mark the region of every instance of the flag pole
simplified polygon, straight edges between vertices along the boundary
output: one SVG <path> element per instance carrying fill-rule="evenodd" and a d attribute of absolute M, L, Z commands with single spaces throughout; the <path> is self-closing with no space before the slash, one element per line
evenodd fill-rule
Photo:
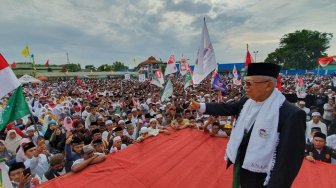
<path fill-rule="evenodd" d="M 41 136 L 38 129 L 35 121 L 34 116 L 31 111 L 32 110 L 29 110 L 30 112 L 31 119 L 33 123 L 35 131 L 37 132 L 38 136 Z"/>

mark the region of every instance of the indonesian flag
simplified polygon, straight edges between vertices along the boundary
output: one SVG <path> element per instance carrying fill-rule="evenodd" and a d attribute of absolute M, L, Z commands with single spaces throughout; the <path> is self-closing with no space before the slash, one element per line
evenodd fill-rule
<path fill-rule="evenodd" d="M 15 89 L 21 85 L 17 78 L 8 64 L 4 57 L 0 53 L 0 81 L 1 85 L 0 94 L 0 99 L 7 95 L 7 94 Z"/>
<path fill-rule="evenodd" d="M 318 62 L 320 66 L 324 67 L 328 65 L 330 63 L 334 61 L 336 61 L 336 56 L 332 56 L 330 57 L 318 58 Z"/>
<path fill-rule="evenodd" d="M 167 62 L 167 66 L 165 72 L 164 76 L 165 75 L 166 76 L 173 73 L 177 72 L 177 69 L 174 55 L 170 55 Z"/>

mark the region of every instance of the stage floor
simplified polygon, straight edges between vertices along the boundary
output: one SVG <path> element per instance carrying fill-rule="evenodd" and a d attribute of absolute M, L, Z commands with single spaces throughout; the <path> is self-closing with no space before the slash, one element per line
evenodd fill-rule
<path fill-rule="evenodd" d="M 47 182 L 38 187 L 81 188 L 91 187 L 96 188 L 104 187 L 125 188 L 207 188 L 230 188 L 232 181 L 232 167 L 226 170 L 226 163 L 224 160 L 224 153 L 228 139 L 224 138 L 216 138 L 202 132 L 192 129 L 184 129 L 186 130 L 177 131 L 169 135 L 160 134 L 159 136 L 146 140 L 142 143 L 130 146 L 126 149 L 114 154 L 109 154 L 107 160 L 102 163 L 91 166 L 79 173 L 75 174 L 71 173 Z M 311 163 L 305 160 L 299 174 L 294 183 L 293 187 L 301 188 L 332 187 L 336 187 L 336 182 L 333 180 L 336 173 L 336 165 L 332 165 L 323 163 Z"/>

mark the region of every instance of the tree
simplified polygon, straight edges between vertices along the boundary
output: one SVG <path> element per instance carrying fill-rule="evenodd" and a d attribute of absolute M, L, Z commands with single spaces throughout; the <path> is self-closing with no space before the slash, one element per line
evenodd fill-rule
<path fill-rule="evenodd" d="M 333 36 L 333 34 L 329 33 L 322 33 L 318 31 L 304 30 L 300 31 L 296 31 L 285 35 L 280 39 L 280 43 L 279 47 L 273 52 L 269 54 L 265 61 L 267 63 L 273 63 L 277 64 L 282 65 L 284 69 L 313 69 L 318 66 L 317 62 L 317 58 L 323 57 L 327 56 L 326 51 L 329 47 L 329 43 Z"/>
<path fill-rule="evenodd" d="M 107 72 L 112 71 L 112 66 L 105 64 L 106 65 L 102 65 L 97 68 L 97 71 L 109 71 Z"/>
<path fill-rule="evenodd" d="M 116 61 L 116 62 L 113 63 L 111 67 L 113 71 L 119 71 L 123 70 L 128 69 L 128 66 L 125 66 L 124 63 Z"/>
<path fill-rule="evenodd" d="M 72 63 L 63 65 L 69 72 L 78 72 L 82 69 L 81 68 L 80 64 L 75 64 Z"/>
<path fill-rule="evenodd" d="M 86 64 L 85 69 L 87 69 L 91 71 L 95 71 L 96 69 L 94 65 L 87 65 Z"/>

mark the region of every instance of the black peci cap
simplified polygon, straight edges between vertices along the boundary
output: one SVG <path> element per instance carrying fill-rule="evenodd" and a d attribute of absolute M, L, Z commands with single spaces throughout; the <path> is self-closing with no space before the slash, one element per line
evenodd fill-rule
<path fill-rule="evenodd" d="M 278 76 L 281 68 L 280 66 L 272 63 L 252 63 L 248 65 L 247 72 L 247 76 L 268 76 L 273 77 L 277 79 Z"/>

